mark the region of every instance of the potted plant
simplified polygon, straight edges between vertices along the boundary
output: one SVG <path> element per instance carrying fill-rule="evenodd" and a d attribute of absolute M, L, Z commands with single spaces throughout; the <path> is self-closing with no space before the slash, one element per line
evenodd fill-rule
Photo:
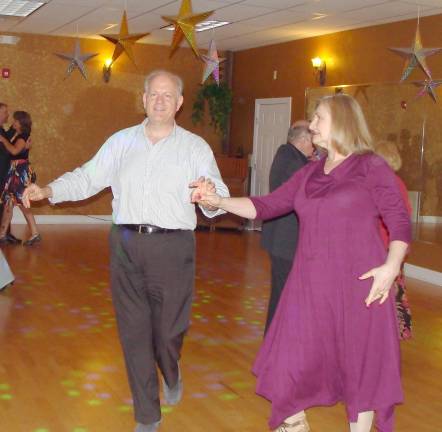
<path fill-rule="evenodd" d="M 226 83 L 220 83 L 219 85 L 214 81 L 207 81 L 198 91 L 193 105 L 192 120 L 194 124 L 200 123 L 203 121 L 205 109 L 205 104 L 207 101 L 210 118 L 210 124 L 214 127 L 215 131 L 223 137 L 225 137 L 227 133 L 230 113 L 232 109 L 232 92 Z"/>

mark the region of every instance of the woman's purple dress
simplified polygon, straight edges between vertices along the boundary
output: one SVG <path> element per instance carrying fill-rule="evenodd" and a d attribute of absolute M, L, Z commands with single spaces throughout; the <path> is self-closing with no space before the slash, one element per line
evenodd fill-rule
<path fill-rule="evenodd" d="M 377 301 L 367 308 L 364 301 L 370 290 L 373 279 L 362 281 L 357 277 L 385 262 L 386 252 L 379 230 L 379 215 L 384 220 L 390 233 L 390 241 L 399 240 L 409 243 L 411 239 L 410 219 L 393 172 L 381 158 L 372 154 L 352 154 L 326 176 L 324 172 L 325 159 L 311 163 L 293 175 L 289 181 L 267 196 L 252 198 L 259 219 L 269 219 L 296 210 L 300 221 L 299 241 L 292 269 L 281 297 L 275 317 L 258 354 L 253 370 L 257 377 L 257 393 L 273 402 L 269 424 L 272 429 L 277 427 L 288 417 L 308 407 L 334 404 L 340 401 L 345 403 L 350 421 L 355 422 L 359 412 L 375 410 L 392 413 L 394 405 L 402 402 L 398 329 L 393 295 L 382 305 Z"/>

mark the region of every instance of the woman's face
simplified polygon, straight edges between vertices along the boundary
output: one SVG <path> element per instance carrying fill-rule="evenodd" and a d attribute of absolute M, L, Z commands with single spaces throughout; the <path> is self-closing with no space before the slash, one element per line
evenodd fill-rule
<path fill-rule="evenodd" d="M 312 133 L 312 142 L 316 145 L 318 145 L 326 149 L 329 149 L 331 144 L 331 115 L 329 110 L 324 104 L 320 104 L 315 111 L 313 118 L 310 124 L 309 128 Z"/>
<path fill-rule="evenodd" d="M 17 132 L 21 132 L 21 126 L 19 121 L 15 119 L 14 118 L 12 125 L 12 126 Z"/>

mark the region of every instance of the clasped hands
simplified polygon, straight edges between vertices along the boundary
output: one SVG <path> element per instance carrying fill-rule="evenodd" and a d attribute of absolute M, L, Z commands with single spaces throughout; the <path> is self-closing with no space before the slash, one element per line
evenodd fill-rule
<path fill-rule="evenodd" d="M 216 193 L 216 188 L 214 184 L 210 178 L 200 177 L 199 179 L 190 183 L 189 186 L 192 190 L 191 197 L 191 202 L 199 204 L 206 209 L 210 211 L 217 210 L 221 201 L 221 197 Z"/>

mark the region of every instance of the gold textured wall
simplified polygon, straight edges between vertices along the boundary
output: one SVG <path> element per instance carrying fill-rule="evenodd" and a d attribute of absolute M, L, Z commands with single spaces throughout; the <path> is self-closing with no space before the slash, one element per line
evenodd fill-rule
<path fill-rule="evenodd" d="M 234 152 L 240 145 L 247 154 L 252 152 L 253 143 L 254 107 L 255 99 L 260 98 L 292 97 L 292 119 L 304 118 L 306 88 L 317 87 L 310 58 L 321 56 L 327 62 L 327 85 L 334 86 L 366 83 L 379 84 L 399 81 L 404 63 L 402 58 L 389 51 L 387 47 L 411 47 L 416 31 L 416 19 L 369 27 L 236 52 L 234 56 L 233 79 L 234 100 L 230 140 Z M 416 138 L 417 123 L 425 113 L 432 113 L 427 119 L 427 151 L 425 155 L 424 168 L 425 197 L 421 215 L 442 216 L 442 131 L 439 125 L 442 111 L 434 110 L 434 102 L 427 96 L 413 105 L 411 101 L 418 89 L 412 86 L 406 98 L 413 107 L 415 115 L 411 115 L 411 109 L 403 113 L 398 103 L 391 109 L 381 103 L 390 99 L 384 93 L 377 94 L 374 86 L 369 92 L 372 101 L 376 100 L 379 111 L 376 115 L 384 120 L 379 122 L 373 121 L 376 136 L 385 138 L 388 130 L 396 128 L 390 135 L 391 139 L 396 140 L 403 151 L 404 160 L 418 157 L 414 143 L 410 154 L 411 144 Z M 421 40 L 424 47 L 442 47 L 442 15 L 420 18 Z M 427 59 L 435 79 L 442 79 L 442 53 Z M 408 79 L 410 81 L 424 79 L 423 71 L 415 70 Z M 398 114 L 402 118 L 410 117 L 408 127 L 399 128 Z M 439 95 L 438 109 L 442 102 L 442 91 L 440 86 L 436 91 Z M 410 179 L 417 174 L 410 169 L 404 174 Z M 368 106 L 362 93 L 359 97 L 362 104 Z M 277 79 L 273 79 L 273 70 L 278 70 Z"/>
<path fill-rule="evenodd" d="M 394 83 L 314 88 L 308 90 L 306 100 L 306 117 L 311 118 L 317 100 L 322 97 L 340 91 L 353 96 L 357 99 L 363 110 L 375 143 L 384 140 L 390 141 L 395 143 L 401 155 L 403 165 L 397 174 L 404 180 L 408 190 L 421 192 L 420 214 L 425 215 L 442 216 L 442 125 L 440 121 L 442 117 L 442 104 L 435 102 L 428 94 L 418 95 L 421 89 L 418 82 L 407 82 L 402 84 Z"/>
<path fill-rule="evenodd" d="M 105 40 L 81 39 L 82 53 L 96 52 L 100 54 L 86 63 L 89 76 L 88 81 L 84 80 L 77 69 L 65 80 L 68 62 L 56 57 L 54 52 L 73 53 L 75 38 L 68 38 L 20 34 L 20 41 L 16 46 L 0 45 L 0 68 L 9 68 L 11 72 L 10 79 L 0 78 L 0 101 L 8 103 L 11 115 L 14 110 L 24 110 L 30 113 L 33 120 L 31 160 L 37 173 L 38 183 L 43 185 L 63 173 L 80 165 L 92 157 L 108 136 L 117 130 L 137 124 L 143 120 L 142 92 L 145 75 L 154 69 L 164 68 L 179 74 L 184 80 L 184 105 L 177 118 L 178 124 L 200 135 L 207 140 L 215 152 L 220 152 L 222 142 L 206 121 L 204 125 L 194 126 L 191 121 L 193 97 L 198 88 L 202 74 L 203 66 L 190 49 L 181 47 L 171 59 L 169 46 L 138 44 L 134 47 L 137 69 L 124 54 L 113 65 L 111 81 L 107 84 L 102 81 L 102 66 L 105 59 L 112 56 L 113 45 Z M 80 203 L 70 203 L 52 207 L 46 203 L 35 205 L 35 214 L 111 214 L 111 194 L 107 190 L 96 197 Z"/>

